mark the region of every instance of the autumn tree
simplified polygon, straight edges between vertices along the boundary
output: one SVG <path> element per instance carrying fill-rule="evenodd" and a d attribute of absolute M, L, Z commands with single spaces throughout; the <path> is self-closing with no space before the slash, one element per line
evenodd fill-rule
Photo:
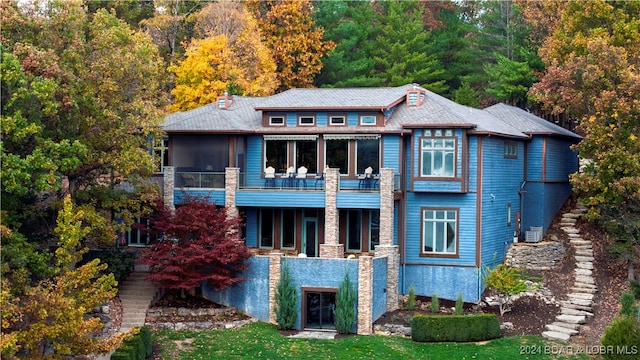
<path fill-rule="evenodd" d="M 205 282 L 217 289 L 223 289 L 244 280 L 239 275 L 240 271 L 246 268 L 244 262 L 250 255 L 240 235 L 241 218 L 230 214 L 226 208 L 220 208 L 209 202 L 207 198 L 189 198 L 173 213 L 161 203 L 151 225 L 153 231 L 162 235 L 160 239 L 147 250 L 141 258 L 141 262 L 149 266 L 150 273 L 148 280 L 157 282 L 166 288 L 188 290 L 198 287 Z"/>
<path fill-rule="evenodd" d="M 278 0 L 261 1 L 254 0 L 246 2 L 257 20 L 264 43 L 270 49 L 276 65 L 279 86 L 278 91 L 299 87 L 312 87 L 314 78 L 322 69 L 322 57 L 335 46 L 332 41 L 323 41 L 323 35 L 324 31 L 321 27 L 317 27 L 313 18 L 313 8 L 309 0 L 294 1 Z"/>
<path fill-rule="evenodd" d="M 2 307 L 2 334 L 0 340 L 0 350 L 3 358 L 31 358 L 60 357 L 72 355 L 84 355 L 108 352 L 119 338 L 106 339 L 94 336 L 105 326 L 99 318 L 86 316 L 92 309 L 104 303 L 116 294 L 116 282 L 111 274 L 101 276 L 100 271 L 107 267 L 97 259 L 78 267 L 76 265 L 88 249 L 81 246 L 82 239 L 89 234 L 89 228 L 83 224 L 85 214 L 72 205 L 71 197 L 67 197 L 58 218 L 55 233 L 59 239 L 52 267 L 54 275 L 39 281 L 33 286 L 27 281 L 16 281 L 16 277 L 7 277 L 3 266 L 0 300 Z"/>
<path fill-rule="evenodd" d="M 575 190 L 590 208 L 586 218 L 599 221 L 620 240 L 610 249 L 627 260 L 629 278 L 634 279 L 633 263 L 638 259 L 640 252 L 640 140 L 640 72 L 640 1 L 620 2 L 569 2 L 552 36 L 545 39 L 540 53 L 548 68 L 541 80 L 531 88 L 530 95 L 542 104 L 543 109 L 553 114 L 564 114 L 579 122 L 579 128 L 584 134 L 584 139 L 575 148 L 585 163 L 583 168 L 571 178 Z"/>

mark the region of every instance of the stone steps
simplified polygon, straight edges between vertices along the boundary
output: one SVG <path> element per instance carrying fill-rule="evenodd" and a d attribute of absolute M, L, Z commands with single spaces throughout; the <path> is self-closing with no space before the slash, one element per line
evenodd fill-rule
<path fill-rule="evenodd" d="M 120 286 L 118 295 L 122 305 L 122 320 L 120 332 L 125 332 L 132 328 L 136 327 L 145 326 L 146 313 L 158 290 L 156 286 L 147 280 L 148 273 L 142 272 L 132 272 Z"/>
<path fill-rule="evenodd" d="M 593 275 L 594 266 L 593 265 L 594 257 L 591 241 L 582 238 L 579 231 L 575 226 L 577 220 L 587 209 L 582 205 L 579 204 L 569 212 L 562 215 L 561 222 L 561 228 L 570 239 L 569 244 L 575 248 L 574 260 L 576 261 L 574 285 L 570 288 L 571 293 L 568 294 L 568 299 L 560 302 L 561 306 L 560 315 L 556 316 L 556 322 L 546 325 L 542 336 L 548 339 L 565 342 L 569 341 L 571 336 L 579 334 L 580 324 L 586 323 L 586 318 L 593 316 L 592 301 L 597 289 Z"/>

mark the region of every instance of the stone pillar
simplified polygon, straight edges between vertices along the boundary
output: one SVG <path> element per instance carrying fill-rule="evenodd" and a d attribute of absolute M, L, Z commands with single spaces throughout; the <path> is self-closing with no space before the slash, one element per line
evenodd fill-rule
<path fill-rule="evenodd" d="M 373 321 L 372 320 L 373 298 L 373 258 L 369 256 L 360 256 L 358 259 L 358 296 L 357 305 L 358 309 L 357 322 L 357 334 L 362 335 L 368 335 L 372 334 Z"/>
<path fill-rule="evenodd" d="M 331 168 L 326 170 L 325 179 L 325 220 L 324 243 L 319 246 L 320 257 L 325 258 L 344 258 L 344 245 L 339 243 L 339 213 L 337 207 L 337 195 L 339 184 L 339 169 Z"/>
<path fill-rule="evenodd" d="M 172 166 L 164 166 L 163 183 L 163 199 L 166 205 L 173 211 L 175 210 L 174 198 L 175 180 L 175 168 Z"/>
<path fill-rule="evenodd" d="M 394 174 L 393 169 L 387 168 L 381 169 L 380 188 L 380 245 L 375 247 L 376 257 L 387 257 L 387 311 L 393 311 L 399 308 L 398 299 L 399 265 L 399 259 L 398 246 L 393 245 L 394 211 Z"/>
<path fill-rule="evenodd" d="M 269 254 L 269 322 L 273 324 L 277 323 L 276 319 L 275 308 L 275 292 L 280 282 L 281 278 L 282 265 L 281 265 L 283 253 L 274 252 Z"/>
<path fill-rule="evenodd" d="M 239 168 L 225 168 L 225 205 L 227 209 L 229 216 L 238 216 L 239 214 L 238 210 L 236 206 L 236 190 L 238 189 L 239 175 Z"/>

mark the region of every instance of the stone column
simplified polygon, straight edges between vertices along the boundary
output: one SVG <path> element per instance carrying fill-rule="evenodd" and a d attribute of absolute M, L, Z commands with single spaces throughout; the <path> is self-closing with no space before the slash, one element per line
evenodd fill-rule
<path fill-rule="evenodd" d="M 344 258 L 344 245 L 339 243 L 339 213 L 337 207 L 337 195 L 339 184 L 339 169 L 334 168 L 326 169 L 325 180 L 325 220 L 324 243 L 319 246 L 320 257 L 325 258 Z"/>
<path fill-rule="evenodd" d="M 175 209 L 174 199 L 175 179 L 175 168 L 172 166 L 164 166 L 163 183 L 163 198 L 165 205 L 169 207 L 173 212 Z"/>
<path fill-rule="evenodd" d="M 277 323 L 276 319 L 275 308 L 275 292 L 280 282 L 281 278 L 282 265 L 281 265 L 283 253 L 274 252 L 269 254 L 269 322 L 273 324 Z"/>
<path fill-rule="evenodd" d="M 358 295 L 357 306 L 358 310 L 357 319 L 357 334 L 364 335 L 368 335 L 372 334 L 373 321 L 372 320 L 373 298 L 373 258 L 369 256 L 360 256 L 358 259 Z"/>
<path fill-rule="evenodd" d="M 236 190 L 238 189 L 239 175 L 239 168 L 225 168 L 225 205 L 227 209 L 229 216 L 238 216 L 239 214 L 238 210 L 236 206 Z"/>
<path fill-rule="evenodd" d="M 380 245 L 375 247 L 376 257 L 387 257 L 387 311 L 393 311 L 398 309 L 399 256 L 397 245 L 393 245 L 394 211 L 394 176 L 393 169 L 387 168 L 381 169 L 380 188 Z"/>

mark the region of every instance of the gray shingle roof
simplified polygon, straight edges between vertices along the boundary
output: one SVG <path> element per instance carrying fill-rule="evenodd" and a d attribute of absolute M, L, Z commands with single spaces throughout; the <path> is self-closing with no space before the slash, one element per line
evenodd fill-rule
<path fill-rule="evenodd" d="M 229 109 L 218 109 L 215 103 L 209 104 L 189 111 L 173 113 L 166 117 L 163 129 L 169 132 L 244 132 L 253 130 L 261 123 L 261 114 L 254 110 L 255 105 L 264 99 L 259 97 L 250 97 L 234 96 L 232 104 Z"/>
<path fill-rule="evenodd" d="M 279 94 L 274 95 L 267 98 L 255 108 L 258 110 L 269 110 L 306 109 L 312 110 L 333 109 L 337 110 L 342 109 L 373 109 L 378 110 L 389 107 L 406 96 L 406 91 L 414 86 L 409 84 L 398 87 L 372 88 L 325 88 L 303 89 L 291 89 Z"/>
<path fill-rule="evenodd" d="M 581 139 L 582 137 L 568 130 L 550 122 L 520 108 L 500 103 L 489 107 L 483 110 L 499 118 L 506 123 L 524 133 L 529 135 L 542 134 L 547 134 L 570 137 L 578 139 Z"/>

